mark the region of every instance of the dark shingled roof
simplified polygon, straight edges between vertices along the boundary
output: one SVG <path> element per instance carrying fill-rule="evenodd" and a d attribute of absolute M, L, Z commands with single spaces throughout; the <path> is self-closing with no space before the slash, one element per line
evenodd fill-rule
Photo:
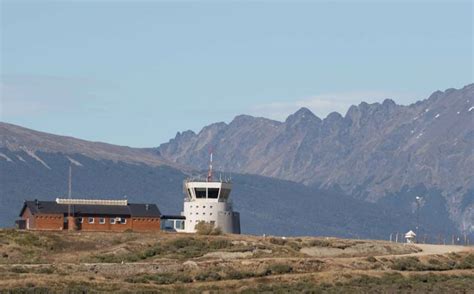
<path fill-rule="evenodd" d="M 71 205 L 71 213 L 77 215 L 96 215 L 119 216 L 144 217 L 160 217 L 161 213 L 156 204 L 141 204 L 129 203 L 125 206 L 113 205 Z M 54 201 L 25 201 L 22 209 L 20 215 L 21 216 L 26 208 L 28 207 L 33 215 L 40 214 L 68 214 L 68 204 L 59 204 Z"/>

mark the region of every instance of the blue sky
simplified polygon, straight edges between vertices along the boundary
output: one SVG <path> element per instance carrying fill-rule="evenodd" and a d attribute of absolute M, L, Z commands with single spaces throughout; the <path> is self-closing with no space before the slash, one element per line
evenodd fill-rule
<path fill-rule="evenodd" d="M 248 2 L 220 2 L 198 1 L 189 2 L 133 1 L 1 1 L 1 59 L 0 68 L 1 120 L 34 129 L 92 140 L 139 147 L 151 147 L 167 141 L 179 131 L 190 129 L 197 131 L 205 125 L 219 121 L 230 122 L 236 115 L 244 113 L 281 120 L 304 105 L 322 118 L 332 111 L 345 113 L 350 105 L 392 98 L 399 104 L 408 104 L 425 98 L 437 89 L 458 88 L 473 82 L 473 2 L 430 2 L 426 1 L 374 2 L 341 1 L 329 2 Z"/>

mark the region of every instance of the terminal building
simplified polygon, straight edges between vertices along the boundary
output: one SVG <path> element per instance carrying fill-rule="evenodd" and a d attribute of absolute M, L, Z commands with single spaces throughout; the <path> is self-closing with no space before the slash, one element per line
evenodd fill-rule
<path fill-rule="evenodd" d="M 34 230 L 52 230 L 59 231 L 63 230 L 86 231 L 113 231 L 122 232 L 128 230 L 143 232 L 154 231 L 160 231 L 161 214 L 159 208 L 154 204 L 140 204 L 130 203 L 126 200 L 103 200 L 81 199 L 63 199 L 57 198 L 56 201 L 25 201 L 20 213 L 20 220 L 17 221 L 17 227 L 21 229 Z"/>

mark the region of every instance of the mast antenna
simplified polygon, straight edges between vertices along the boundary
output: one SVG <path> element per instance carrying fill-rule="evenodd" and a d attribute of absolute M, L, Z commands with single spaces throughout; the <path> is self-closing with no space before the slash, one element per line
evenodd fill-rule
<path fill-rule="evenodd" d="M 68 190 L 68 198 L 69 200 L 71 199 L 72 189 L 72 166 L 70 163 L 69 168 L 69 173 Z M 71 202 L 72 201 L 68 201 L 68 217 L 72 216 L 71 215 Z"/>
<path fill-rule="evenodd" d="M 213 154 L 212 149 L 211 147 L 210 154 L 209 168 L 207 180 L 208 182 L 212 181 L 213 165 L 212 167 L 213 158 Z"/>

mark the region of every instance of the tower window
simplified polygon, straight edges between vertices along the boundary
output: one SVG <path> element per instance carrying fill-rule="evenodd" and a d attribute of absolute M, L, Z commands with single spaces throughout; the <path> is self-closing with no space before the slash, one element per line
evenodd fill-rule
<path fill-rule="evenodd" d="M 208 198 L 213 199 L 217 199 L 219 194 L 219 188 L 209 188 L 208 191 Z"/>
<path fill-rule="evenodd" d="M 195 188 L 196 199 L 197 198 L 201 198 L 199 199 L 206 198 L 206 188 Z"/>

